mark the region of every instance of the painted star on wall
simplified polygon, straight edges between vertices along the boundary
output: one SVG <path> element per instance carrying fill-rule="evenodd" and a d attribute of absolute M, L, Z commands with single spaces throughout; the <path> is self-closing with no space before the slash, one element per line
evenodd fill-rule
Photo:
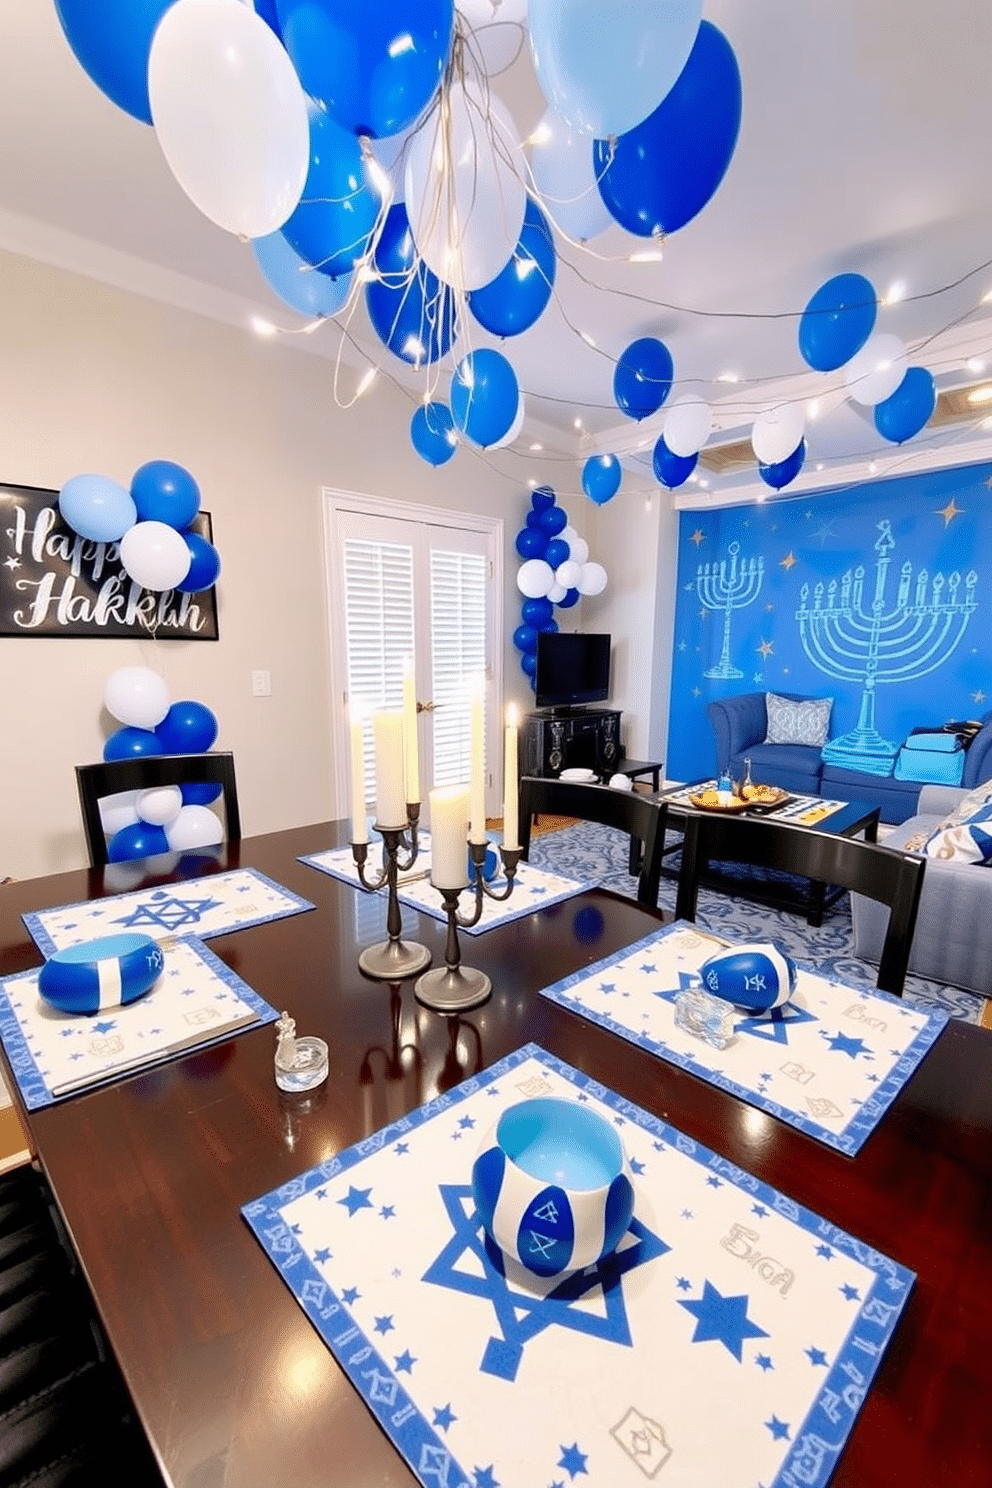
<path fill-rule="evenodd" d="M 705 539 L 705 534 L 702 530 L 697 528 L 691 535 L 690 539 L 696 546 L 698 551 L 699 546 Z"/>
<path fill-rule="evenodd" d="M 763 640 L 756 649 L 756 650 L 765 660 L 774 653 L 774 643 Z"/>
<path fill-rule="evenodd" d="M 973 700 L 977 704 L 981 704 L 985 702 L 988 695 L 982 690 L 980 689 L 971 695 Z"/>
<path fill-rule="evenodd" d="M 788 554 L 779 562 L 779 566 L 782 566 L 788 573 L 798 560 L 797 560 L 791 549 Z"/>
<path fill-rule="evenodd" d="M 949 526 L 951 521 L 958 515 L 965 514 L 965 510 L 957 507 L 953 497 L 952 497 L 944 508 L 940 509 L 935 509 L 934 514 L 944 517 L 945 529 Z"/>

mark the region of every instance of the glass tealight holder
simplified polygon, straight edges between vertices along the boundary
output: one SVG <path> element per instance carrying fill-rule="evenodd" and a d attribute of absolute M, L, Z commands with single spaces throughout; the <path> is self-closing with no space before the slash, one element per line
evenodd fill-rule
<path fill-rule="evenodd" d="M 278 1039 L 274 1062 L 275 1081 L 279 1089 L 288 1093 L 306 1092 L 316 1088 L 327 1079 L 329 1067 L 328 1045 L 324 1040 L 315 1036 L 295 1037 L 295 1020 L 284 1011 L 275 1024 Z"/>

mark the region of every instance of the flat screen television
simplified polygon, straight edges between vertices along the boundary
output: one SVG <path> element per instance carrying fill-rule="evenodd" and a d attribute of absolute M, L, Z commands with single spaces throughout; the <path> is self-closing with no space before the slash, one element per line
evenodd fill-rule
<path fill-rule="evenodd" d="M 539 632 L 537 640 L 535 682 L 536 704 L 537 708 L 567 708 L 608 700 L 610 684 L 611 635 L 603 633 L 567 633 Z"/>

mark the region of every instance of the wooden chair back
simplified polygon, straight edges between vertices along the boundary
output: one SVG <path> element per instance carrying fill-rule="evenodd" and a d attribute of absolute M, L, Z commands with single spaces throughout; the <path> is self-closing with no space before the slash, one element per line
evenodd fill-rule
<path fill-rule="evenodd" d="M 242 837 L 233 756 L 230 752 L 211 752 L 199 754 L 144 756 L 135 758 L 76 766 L 75 773 L 88 853 L 93 868 L 108 864 L 107 843 L 100 812 L 100 799 L 121 792 L 152 789 L 172 785 L 220 784 L 222 793 L 227 841 L 237 841 Z"/>
<path fill-rule="evenodd" d="M 649 796 L 601 785 L 580 783 L 544 777 L 523 776 L 520 782 L 520 839 L 524 858 L 528 857 L 533 816 L 544 814 L 557 815 L 595 822 L 617 829 L 638 840 L 641 846 L 637 897 L 639 902 L 652 908 L 657 907 L 668 804 Z"/>

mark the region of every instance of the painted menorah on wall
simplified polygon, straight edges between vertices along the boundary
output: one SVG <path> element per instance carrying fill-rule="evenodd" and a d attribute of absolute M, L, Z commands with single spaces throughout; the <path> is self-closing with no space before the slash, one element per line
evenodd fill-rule
<path fill-rule="evenodd" d="M 929 575 L 926 568 L 917 573 L 913 595 L 913 566 L 908 560 L 901 567 L 895 604 L 887 609 L 885 594 L 894 541 L 889 520 L 878 522 L 874 593 L 866 608 L 864 565 L 845 572 L 841 579 L 815 585 L 809 605 L 810 585 L 801 586 L 801 605 L 796 614 L 803 646 L 814 666 L 833 678 L 863 684 L 858 720 L 856 727 L 823 747 L 823 759 L 835 765 L 888 776 L 901 743 L 885 739 L 875 727 L 875 696 L 878 685 L 915 681 L 944 665 L 959 644 L 977 606 L 974 595 L 978 575 L 972 570 L 963 579 L 959 573 Z"/>
<path fill-rule="evenodd" d="M 739 560 L 740 545 L 734 541 L 728 548 L 728 559 L 699 565 L 697 570 L 696 587 L 699 598 L 707 609 L 724 612 L 723 638 L 720 659 L 715 666 L 704 672 L 704 677 L 712 679 L 740 679 L 745 674 L 731 663 L 730 656 L 731 621 L 734 611 L 744 608 L 756 599 L 761 589 L 763 578 L 763 558 Z"/>

